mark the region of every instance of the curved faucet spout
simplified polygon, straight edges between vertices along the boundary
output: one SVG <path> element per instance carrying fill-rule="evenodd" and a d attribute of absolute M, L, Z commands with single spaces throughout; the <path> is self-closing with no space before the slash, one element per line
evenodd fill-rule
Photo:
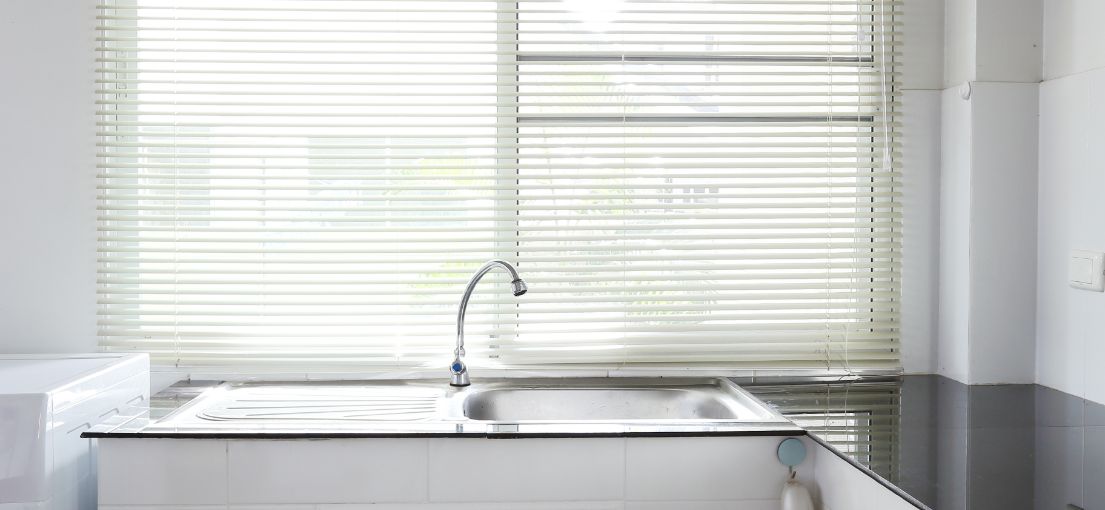
<path fill-rule="evenodd" d="M 517 297 L 525 294 L 528 290 L 526 283 L 522 280 L 514 266 L 503 260 L 495 259 L 487 262 L 476 271 L 468 283 L 459 305 L 457 319 L 457 339 L 454 359 L 450 366 L 450 385 L 460 387 L 471 385 L 466 365 L 463 360 L 465 354 L 464 343 L 464 321 L 468 302 L 477 284 L 485 274 L 498 267 L 508 272 L 512 280 L 511 287 L 513 295 Z"/>

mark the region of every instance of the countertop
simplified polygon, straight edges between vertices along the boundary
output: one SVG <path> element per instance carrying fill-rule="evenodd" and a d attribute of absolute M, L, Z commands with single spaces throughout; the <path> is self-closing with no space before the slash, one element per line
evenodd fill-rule
<path fill-rule="evenodd" d="M 904 377 L 825 382 L 764 383 L 760 381 L 734 381 L 805 429 L 810 436 L 922 508 L 937 510 L 1105 510 L 1105 407 L 1040 385 L 968 386 L 940 376 L 908 376 Z M 200 381 L 179 383 L 152 397 L 147 423 L 156 422 L 217 383 Z"/>
<path fill-rule="evenodd" d="M 1105 510 L 1105 406 L 1038 385 L 998 385 L 968 386 L 940 376 L 909 376 L 887 380 L 825 384 L 747 385 L 743 386 L 806 429 L 812 435 L 932 510 Z"/>

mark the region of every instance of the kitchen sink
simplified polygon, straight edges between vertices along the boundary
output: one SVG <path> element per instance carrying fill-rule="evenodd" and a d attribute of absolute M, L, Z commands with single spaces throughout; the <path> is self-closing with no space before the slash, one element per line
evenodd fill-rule
<path fill-rule="evenodd" d="M 175 437 L 181 434 L 272 435 L 321 437 L 391 435 L 525 435 L 739 433 L 793 433 L 798 427 L 725 378 L 560 378 L 526 379 L 501 378 L 475 380 L 470 387 L 455 388 L 440 380 L 277 382 L 229 382 L 218 384 L 162 419 L 146 426 L 140 435 Z"/>
<path fill-rule="evenodd" d="M 772 414 L 728 380 L 720 379 L 694 380 L 639 380 L 597 379 L 596 380 L 512 381 L 493 383 L 474 390 L 465 398 L 463 406 L 464 415 L 471 420 L 510 422 L 664 421 L 669 420 L 717 421 L 740 420 L 762 421 L 772 419 Z"/>

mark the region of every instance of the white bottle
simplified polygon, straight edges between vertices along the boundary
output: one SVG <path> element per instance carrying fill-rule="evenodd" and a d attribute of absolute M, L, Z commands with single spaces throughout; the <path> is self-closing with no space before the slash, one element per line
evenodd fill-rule
<path fill-rule="evenodd" d="M 785 483 L 781 495 L 781 510 L 814 510 L 814 506 L 809 492 L 803 485 L 794 478 L 796 472 L 792 471 L 790 479 Z"/>

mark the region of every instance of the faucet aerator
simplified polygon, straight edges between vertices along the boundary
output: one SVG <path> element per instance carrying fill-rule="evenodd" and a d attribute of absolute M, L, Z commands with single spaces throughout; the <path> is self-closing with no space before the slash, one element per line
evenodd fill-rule
<path fill-rule="evenodd" d="M 515 297 L 524 295 L 528 290 L 526 283 L 523 280 L 519 279 L 512 282 L 512 290 Z"/>

